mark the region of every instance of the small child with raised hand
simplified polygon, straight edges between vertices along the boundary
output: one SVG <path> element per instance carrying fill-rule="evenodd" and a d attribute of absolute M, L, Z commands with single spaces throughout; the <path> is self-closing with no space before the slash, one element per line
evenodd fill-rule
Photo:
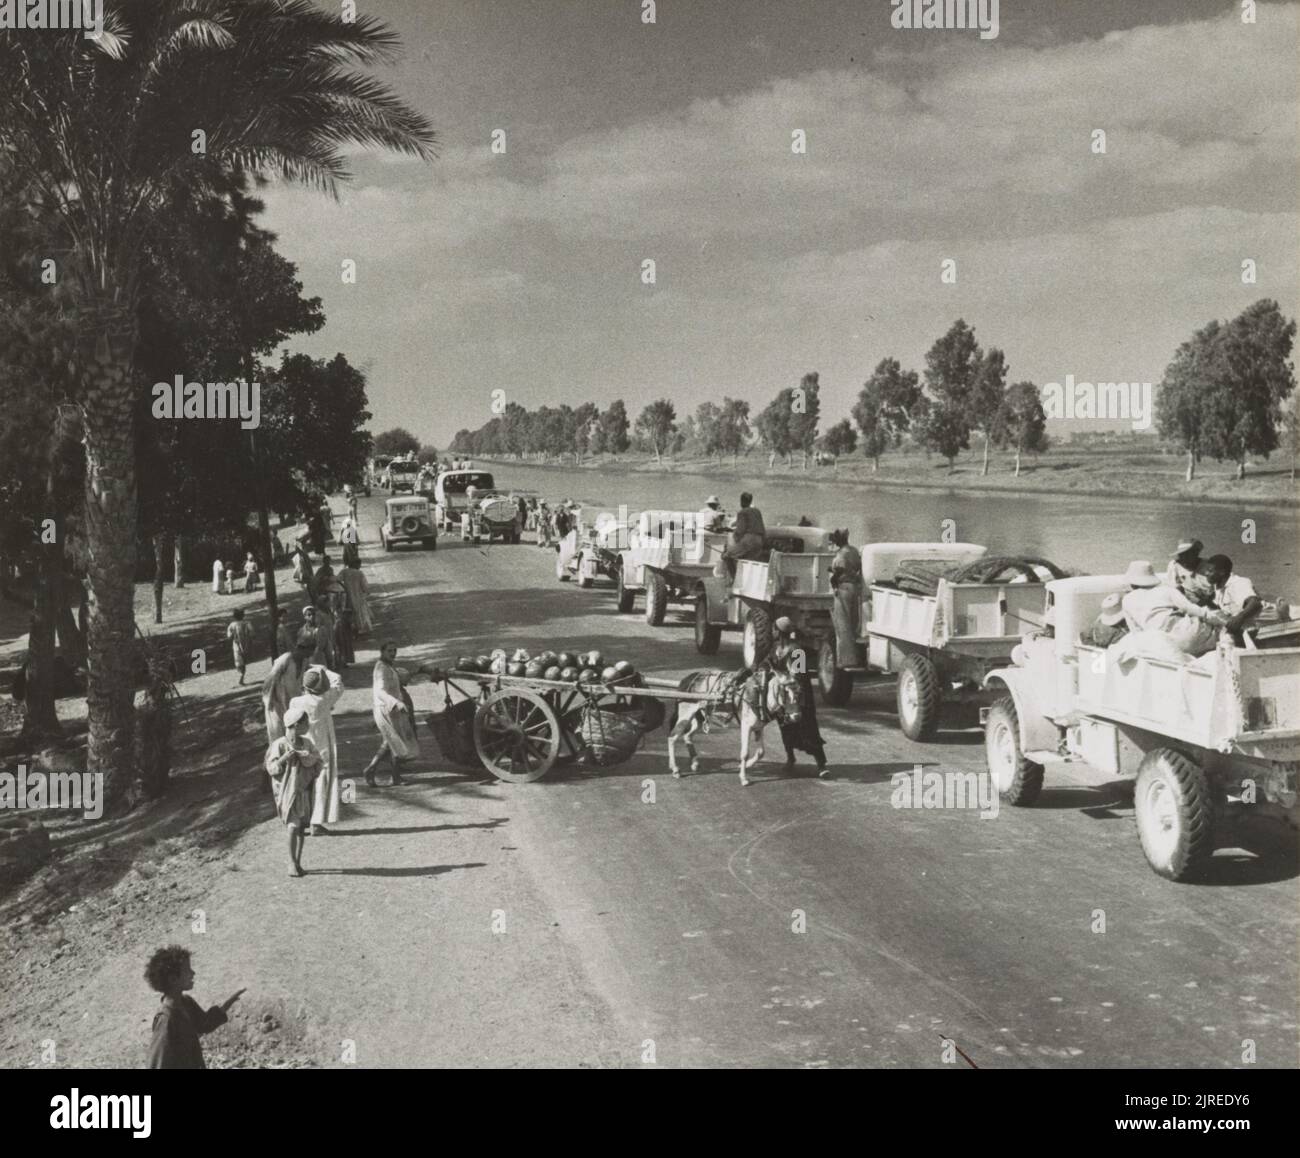
<path fill-rule="evenodd" d="M 290 876 L 301 877 L 306 874 L 300 863 L 306 827 L 310 824 L 313 800 L 313 785 L 320 772 L 321 758 L 319 751 L 308 735 L 309 721 L 304 707 L 293 703 L 283 715 L 286 734 L 272 742 L 265 756 L 266 770 L 271 779 L 278 814 L 288 830 L 290 861 Z"/>
<path fill-rule="evenodd" d="M 190 952 L 181 946 L 171 945 L 156 951 L 147 962 L 144 976 L 150 987 L 162 994 L 162 1007 L 155 1016 L 152 1028 L 153 1034 L 146 1069 L 206 1069 L 200 1038 L 226 1022 L 229 1010 L 246 990 L 240 989 L 223 1003 L 205 1011 L 185 992 L 193 988 L 195 977 L 192 969 Z"/>

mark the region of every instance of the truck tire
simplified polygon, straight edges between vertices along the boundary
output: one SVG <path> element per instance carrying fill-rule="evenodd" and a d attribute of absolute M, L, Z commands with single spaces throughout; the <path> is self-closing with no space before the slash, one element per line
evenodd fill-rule
<path fill-rule="evenodd" d="M 709 623 L 708 596 L 702 591 L 697 594 L 695 604 L 695 640 L 697 652 L 704 655 L 715 655 L 719 649 L 722 633 L 722 625 Z"/>
<path fill-rule="evenodd" d="M 1027 759 L 1022 750 L 1017 711 L 1012 697 L 1008 695 L 1000 698 L 990 707 L 984 729 L 986 762 L 989 774 L 1001 798 L 1012 806 L 1031 806 L 1040 794 L 1044 776 L 1043 766 Z"/>
<path fill-rule="evenodd" d="M 1186 881 L 1202 874 L 1210 861 L 1214 847 L 1214 832 L 1218 809 L 1214 790 L 1206 773 L 1195 761 L 1174 749 L 1160 748 L 1147 753 L 1139 766 L 1134 795 L 1134 805 L 1139 837 L 1146 859 L 1155 873 L 1174 881 Z"/>
<path fill-rule="evenodd" d="M 901 730 L 911 740 L 921 742 L 931 740 L 938 730 L 941 702 L 941 692 L 938 674 L 932 661 L 924 655 L 913 653 L 906 657 L 898 678 L 897 691 L 897 707 Z"/>
<path fill-rule="evenodd" d="M 617 570 L 616 580 L 617 586 L 617 610 L 624 614 L 632 612 L 634 608 L 636 594 L 634 590 L 627 589 L 624 584 L 624 570 L 621 564 Z"/>
<path fill-rule="evenodd" d="M 666 581 L 662 575 L 655 571 L 648 571 L 645 578 L 646 595 L 645 622 L 652 626 L 659 626 L 663 623 L 667 609 L 668 595 Z"/>
<path fill-rule="evenodd" d="M 772 647 L 772 636 L 771 615 L 766 607 L 752 606 L 748 610 L 743 631 L 742 650 L 742 659 L 745 666 L 751 669 L 758 668 L 766 658 Z"/>
<path fill-rule="evenodd" d="M 850 702 L 854 681 L 854 673 L 840 669 L 837 664 L 837 656 L 833 634 L 824 640 L 818 654 L 818 674 L 824 703 L 837 708 L 845 706 Z"/>

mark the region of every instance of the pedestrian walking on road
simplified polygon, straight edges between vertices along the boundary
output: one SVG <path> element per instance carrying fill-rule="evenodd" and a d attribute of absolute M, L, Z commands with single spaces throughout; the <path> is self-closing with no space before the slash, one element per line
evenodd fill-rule
<path fill-rule="evenodd" d="M 344 567 L 360 566 L 359 545 L 359 530 L 354 514 L 344 525 L 340 533 L 340 540 L 342 544 L 342 556 Z"/>
<path fill-rule="evenodd" d="M 325 823 L 338 823 L 340 798 L 338 748 L 332 710 L 344 692 L 343 680 L 336 672 L 313 666 L 303 676 L 303 693 L 290 702 L 290 713 L 299 706 L 305 711 L 307 723 L 306 733 L 320 757 L 319 771 L 313 786 L 313 799 L 308 836 L 327 833 Z"/>
<path fill-rule="evenodd" d="M 294 637 L 286 623 L 287 614 L 285 609 L 277 607 L 274 613 L 274 620 L 276 624 L 275 639 L 275 652 L 277 656 L 294 650 Z"/>
<path fill-rule="evenodd" d="M 802 695 L 800 719 L 794 724 L 780 723 L 781 737 L 786 750 L 786 769 L 793 770 L 796 760 L 796 750 L 803 751 L 815 757 L 818 776 L 824 778 L 829 774 L 823 738 L 820 732 L 816 712 L 816 698 L 808 669 L 808 653 L 791 619 L 782 615 L 773 624 L 777 638 L 766 662 L 772 668 L 793 676 L 799 683 Z"/>
<path fill-rule="evenodd" d="M 352 624 L 354 635 L 360 637 L 368 635 L 373 628 L 373 622 L 368 602 L 368 582 L 359 565 L 347 565 L 339 578 L 347 594 L 352 614 Z"/>
<path fill-rule="evenodd" d="M 246 990 L 240 989 L 220 1005 L 204 1010 L 187 993 L 193 986 L 195 981 L 190 952 L 181 946 L 171 945 L 158 950 L 151 956 L 146 966 L 144 977 L 151 988 L 162 994 L 161 1007 L 153 1020 L 151 1044 L 146 1069 L 206 1069 L 200 1037 L 226 1023 L 230 1009 Z"/>
<path fill-rule="evenodd" d="M 232 619 L 227 629 L 227 638 L 231 641 L 234 666 L 238 672 L 239 678 L 236 686 L 244 686 L 246 669 L 253 642 L 253 631 L 251 625 L 247 622 L 243 608 L 236 608 L 232 613 Z"/>
<path fill-rule="evenodd" d="M 398 764 L 419 755 L 419 747 L 414 728 L 414 721 L 408 707 L 400 676 L 395 666 L 397 647 L 393 642 L 387 641 L 381 645 L 381 656 L 373 671 L 373 716 L 381 737 L 380 747 L 363 772 L 369 786 L 376 786 L 374 772 L 385 758 L 389 760 L 392 770 L 392 785 L 403 784 Z"/>
<path fill-rule="evenodd" d="M 284 718 L 291 701 L 302 693 L 302 672 L 309 666 L 317 641 L 312 633 L 305 631 L 299 634 L 294 650 L 282 654 L 275 660 L 262 688 L 262 697 L 268 740 L 273 741 L 285 735 Z"/>
<path fill-rule="evenodd" d="M 265 758 L 265 768 L 270 777 L 278 815 L 287 828 L 291 876 L 298 877 L 305 875 L 301 862 L 305 830 L 309 823 L 313 806 L 313 786 L 319 775 L 321 756 L 308 734 L 309 724 L 306 707 L 296 703 L 285 714 L 287 733 L 271 743 Z"/>

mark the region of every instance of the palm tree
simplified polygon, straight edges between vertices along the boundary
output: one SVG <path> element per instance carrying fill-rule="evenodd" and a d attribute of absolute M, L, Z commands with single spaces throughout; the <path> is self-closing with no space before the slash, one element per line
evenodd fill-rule
<path fill-rule="evenodd" d="M 348 175 L 340 150 L 348 142 L 391 149 L 429 160 L 437 137 L 427 120 L 358 69 L 391 58 L 399 43 L 387 25 L 362 14 L 349 23 L 302 0 L 105 0 L 105 32 L 95 41 L 77 31 L 0 31 L 0 144 L 56 209 L 77 253 L 69 276 L 76 278 L 80 389 L 86 460 L 85 511 L 89 569 L 89 768 L 104 775 L 108 798 L 118 800 L 131 780 L 133 723 L 131 681 L 136 520 L 134 442 L 136 309 L 146 241 L 167 214 L 169 197 L 176 189 L 217 191 L 231 171 L 301 182 L 333 194 Z"/>

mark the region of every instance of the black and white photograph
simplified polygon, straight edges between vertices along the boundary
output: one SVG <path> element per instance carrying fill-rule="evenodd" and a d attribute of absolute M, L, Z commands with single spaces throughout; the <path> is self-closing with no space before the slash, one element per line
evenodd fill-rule
<path fill-rule="evenodd" d="M 1300 503 L 1294 349 L 1300 300 L 1300 1 L 1235 0 L 0 0 L 0 1068 L 42 1072 L 41 1124 L 150 1136 L 148 1100 L 213 1098 L 212 1077 L 148 1087 L 150 1070 L 624 1070 L 1057 1071 L 1061 1098 L 1086 1072 L 1108 1083 L 1090 1111 L 1098 1135 L 1251 1133 L 1253 1076 L 1300 1069 Z M 1014 1101 L 1017 1086 L 998 1076 L 977 1095 Z M 264 1073 L 240 1097 L 284 1099 Z M 391 1091 L 382 1072 L 352 1090 Z"/>

